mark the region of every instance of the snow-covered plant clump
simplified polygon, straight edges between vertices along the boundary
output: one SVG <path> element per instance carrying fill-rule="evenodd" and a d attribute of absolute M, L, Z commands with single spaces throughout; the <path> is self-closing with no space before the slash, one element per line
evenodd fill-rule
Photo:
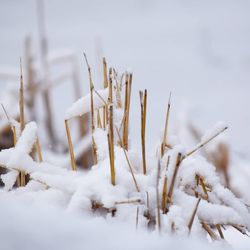
<path fill-rule="evenodd" d="M 158 232 L 162 235 L 194 235 L 205 238 L 209 235 L 212 240 L 224 239 L 223 231 L 229 226 L 245 234 L 250 230 L 250 216 L 248 207 L 227 188 L 222 184 L 214 166 L 199 154 L 199 150 L 227 129 L 227 125 L 221 122 L 217 124 L 203 136 L 198 144 L 191 149 L 187 149 L 178 143 L 171 139 L 168 129 L 170 110 L 170 99 L 168 106 L 163 137 L 155 151 L 155 155 L 149 155 L 146 150 L 145 144 L 147 104 L 147 90 L 140 92 L 141 113 L 139 118 L 141 122 L 141 153 L 130 147 L 129 126 L 131 93 L 132 89 L 132 71 L 126 71 L 121 76 L 112 68 L 107 72 L 106 63 L 104 59 L 104 89 L 96 90 L 92 81 L 91 70 L 86 58 L 89 75 L 90 92 L 74 103 L 65 111 L 65 126 L 71 164 L 66 167 L 54 165 L 43 161 L 38 135 L 36 122 L 23 123 L 24 119 L 12 124 L 12 129 L 16 139 L 14 147 L 0 151 L 0 165 L 8 171 L 0 176 L 4 184 L 4 192 L 18 199 L 22 197 L 31 204 L 38 196 L 44 202 L 63 207 L 66 211 L 92 216 L 96 215 L 105 217 L 108 221 L 123 222 L 139 230 L 145 229 Z M 91 128 L 89 143 L 85 143 L 84 147 L 91 147 L 94 165 L 86 171 L 82 171 L 77 164 L 77 154 L 72 141 L 69 123 L 73 118 L 89 113 Z M 20 135 L 14 131 L 21 130 Z"/>

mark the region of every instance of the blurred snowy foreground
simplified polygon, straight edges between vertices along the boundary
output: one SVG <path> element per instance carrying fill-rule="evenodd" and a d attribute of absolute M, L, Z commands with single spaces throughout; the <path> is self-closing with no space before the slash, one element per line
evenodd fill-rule
<path fill-rule="evenodd" d="M 144 230 L 136 230 L 127 226 L 123 223 L 107 221 L 100 217 L 92 218 L 85 216 L 65 212 L 52 206 L 45 206 L 38 197 L 37 200 L 32 206 L 27 203 L 28 197 L 22 201 L 11 198 L 1 194 L 1 212 L 0 217 L 1 249 L 8 250 L 12 249 L 31 250 L 59 249 L 64 250 L 72 249 L 76 250 L 85 249 L 107 249 L 111 250 L 124 249 L 148 249 L 152 250 L 159 249 L 169 249 L 176 250 L 181 249 L 194 250 L 198 249 L 209 250 L 225 250 L 232 249 L 228 244 L 218 243 L 209 244 L 203 240 L 192 237 L 188 239 L 187 237 L 171 237 L 165 235 L 161 237 L 156 233 L 150 233 Z M 237 238 L 238 243 L 234 242 L 236 249 L 248 249 L 247 244 L 244 245 L 241 238 Z M 50 200 L 52 204 L 55 199 L 51 199 L 48 195 L 42 199 Z M 41 197 L 41 194 L 34 196 Z"/>

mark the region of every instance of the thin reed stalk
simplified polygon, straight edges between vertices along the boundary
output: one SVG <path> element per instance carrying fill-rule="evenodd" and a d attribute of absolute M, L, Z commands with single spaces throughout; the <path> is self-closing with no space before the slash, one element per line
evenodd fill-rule
<path fill-rule="evenodd" d="M 20 81 L 19 98 L 19 103 L 20 121 L 20 125 L 21 133 L 24 129 L 25 125 L 24 106 L 24 87 L 23 78 L 22 65 L 22 61 L 20 57 Z M 26 184 L 25 177 L 25 173 L 22 171 L 20 171 L 20 184 L 21 186 L 25 186 Z"/>
<path fill-rule="evenodd" d="M 130 105 L 131 94 L 132 78 L 132 74 L 126 74 L 125 81 L 125 97 L 124 112 L 124 116 L 123 133 L 123 144 L 126 150 L 128 150 L 128 137 L 129 123 Z"/>
<path fill-rule="evenodd" d="M 133 183 L 134 182 L 137 192 L 140 192 L 140 190 L 135 177 L 134 174 L 133 169 L 130 162 L 126 151 L 122 145 L 122 148 L 127 162 L 133 179 Z M 121 137 L 119 131 L 117 127 L 115 127 L 116 129 L 116 131 L 120 141 L 121 141 Z"/>
<path fill-rule="evenodd" d="M 103 57 L 103 76 L 104 84 L 104 88 L 107 88 L 108 86 L 107 70 L 107 64 L 106 59 L 107 58 Z"/>
<path fill-rule="evenodd" d="M 103 72 L 104 84 L 104 88 L 108 88 L 108 84 L 107 69 L 107 64 L 106 59 L 107 58 L 103 57 Z M 103 128 L 106 129 L 107 121 L 108 120 L 107 113 L 108 113 L 107 106 L 104 106 L 103 109 Z"/>
<path fill-rule="evenodd" d="M 169 118 L 171 103 L 171 91 L 170 93 L 168 103 L 167 111 L 166 114 L 165 125 L 164 130 L 163 141 L 161 145 L 161 156 L 162 158 L 165 152 L 165 150 L 167 143 L 167 132 L 168 128 Z"/>
<path fill-rule="evenodd" d="M 72 141 L 70 132 L 68 124 L 68 120 L 65 120 L 65 126 L 67 138 L 69 150 L 71 162 L 71 166 L 73 171 L 76 171 L 77 170 L 76 165 L 76 163 L 74 153 Z"/>
<path fill-rule="evenodd" d="M 102 124 L 100 114 L 99 108 L 97 111 L 97 126 L 98 128 L 102 128 Z"/>
<path fill-rule="evenodd" d="M 113 107 L 114 106 L 110 105 L 109 110 L 109 123 L 108 140 L 109 149 L 110 163 L 111 178 L 111 182 L 114 186 L 116 182 L 115 177 L 114 153 L 114 141 L 113 124 Z"/>
<path fill-rule="evenodd" d="M 91 69 L 89 64 L 88 61 L 87 57 L 85 53 L 84 54 L 83 52 L 84 56 L 88 71 L 89 81 L 90 94 L 91 104 L 91 122 L 92 140 L 92 144 L 93 158 L 94 164 L 97 164 L 97 151 L 95 143 L 93 134 L 94 134 L 95 129 L 94 112 L 94 101 L 93 97 L 94 87 L 92 79 Z"/>
<path fill-rule="evenodd" d="M 190 219 L 188 225 L 189 233 L 190 235 L 192 227 L 194 220 L 195 216 L 197 212 L 199 204 L 201 200 L 201 198 L 199 198 L 196 204 Z"/>
<path fill-rule="evenodd" d="M 216 225 L 217 231 L 218 231 L 221 238 L 222 239 L 224 239 L 224 237 L 220 224 L 216 224 L 215 227 Z"/>
<path fill-rule="evenodd" d="M 163 185 L 162 198 L 162 209 L 163 213 L 164 213 L 168 212 L 166 211 L 167 195 L 167 177 L 166 173 L 165 173 Z M 168 156 L 167 163 L 166 171 L 168 168 L 170 160 L 170 156 Z"/>
<path fill-rule="evenodd" d="M 212 230 L 209 226 L 210 225 L 207 225 L 204 221 L 202 222 L 201 222 L 203 229 L 208 233 L 212 240 L 218 240 L 218 237 L 217 236 Z"/>
<path fill-rule="evenodd" d="M 37 138 L 35 145 L 38 158 L 39 162 L 42 162 L 43 160 L 41 149 L 39 138 Z"/>
<path fill-rule="evenodd" d="M 145 90 L 144 93 L 144 95 L 142 91 L 139 92 L 140 97 L 141 115 L 141 143 L 142 151 L 143 169 L 143 173 L 145 176 L 147 172 L 146 161 L 146 156 L 145 139 L 146 123 L 146 119 L 147 101 L 147 90 Z"/>
<path fill-rule="evenodd" d="M 109 68 L 109 79 L 108 86 L 109 90 L 108 103 L 109 104 L 113 103 L 113 88 L 112 73 L 112 68 Z"/>
<path fill-rule="evenodd" d="M 173 189 L 174 191 L 174 186 L 176 179 L 179 167 L 181 163 L 182 159 L 182 154 L 180 153 L 179 152 L 176 160 L 176 163 L 172 179 L 170 185 L 167 199 L 167 203 L 171 203 L 172 199 Z"/>
<path fill-rule="evenodd" d="M 139 206 L 137 206 L 136 215 L 136 231 L 138 229 L 139 215 Z"/>
<path fill-rule="evenodd" d="M 20 119 L 20 127 L 21 131 L 23 131 L 25 126 L 24 111 L 24 89 L 23 78 L 22 65 L 22 61 L 20 57 L 20 81 L 19 98 L 19 103 Z"/>
<path fill-rule="evenodd" d="M 227 127 L 225 127 L 222 129 L 214 135 L 205 141 L 201 143 L 200 143 L 192 150 L 186 154 L 187 155 L 183 157 L 183 159 L 193 154 L 197 151 L 203 147 L 211 141 L 222 133 L 227 129 L 229 128 Z"/>
<path fill-rule="evenodd" d="M 128 204 L 141 203 L 141 199 L 130 199 L 123 201 L 115 202 L 115 206 L 116 205 Z"/>
<path fill-rule="evenodd" d="M 157 176 L 156 183 L 156 194 L 157 210 L 157 222 L 159 234 L 161 234 L 161 221 L 160 206 L 160 201 L 159 188 L 160 172 L 161 169 L 160 160 L 158 160 Z"/>
<path fill-rule="evenodd" d="M 205 194 L 206 200 L 208 200 L 208 196 L 209 198 L 208 194 L 205 183 L 204 182 L 203 178 L 199 177 L 199 181 L 203 190 Z"/>

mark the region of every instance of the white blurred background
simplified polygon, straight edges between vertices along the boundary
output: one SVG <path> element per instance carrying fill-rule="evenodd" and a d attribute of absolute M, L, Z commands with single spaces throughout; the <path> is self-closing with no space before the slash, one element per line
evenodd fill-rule
<path fill-rule="evenodd" d="M 227 135 L 234 151 L 245 157 L 250 157 L 250 111 L 250 1 L 244 0 L 178 0 L 174 1 L 132 0 L 121 1 L 115 0 L 70 0 L 45 0 L 46 27 L 50 50 L 67 47 L 75 49 L 79 59 L 79 65 L 84 96 L 88 86 L 86 70 L 82 55 L 83 51 L 87 53 L 95 74 L 95 87 L 102 87 L 101 74 L 101 57 L 105 55 L 109 64 L 121 70 L 132 67 L 134 74 L 131 132 L 139 139 L 140 120 L 136 117 L 139 113 L 139 101 L 138 90 L 147 88 L 149 93 L 148 128 L 147 140 L 149 148 L 157 140 L 164 125 L 164 119 L 169 93 L 172 92 L 172 110 L 170 124 L 173 129 L 187 119 L 203 130 L 210 127 L 218 120 L 223 120 L 227 122 L 230 128 Z M 6 65 L 19 66 L 19 58 L 23 51 L 24 38 L 28 35 L 32 35 L 34 46 L 38 46 L 37 15 L 36 0 L 0 0 L 0 65 Z M 67 96 L 69 92 L 65 91 L 55 94 L 60 98 L 57 111 L 63 115 L 64 110 L 71 102 Z M 1 81 L 0 86 L 1 92 L 6 82 Z"/>

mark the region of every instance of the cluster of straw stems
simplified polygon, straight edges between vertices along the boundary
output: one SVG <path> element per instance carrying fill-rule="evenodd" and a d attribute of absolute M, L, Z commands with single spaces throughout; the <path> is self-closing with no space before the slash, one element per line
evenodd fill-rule
<path fill-rule="evenodd" d="M 103 70 L 104 88 L 108 88 L 108 100 L 106 103 L 96 91 L 92 79 L 91 68 L 84 53 L 85 60 L 88 68 L 89 84 L 91 99 L 90 115 L 91 119 L 92 147 L 92 153 L 95 164 L 98 163 L 97 152 L 98 144 L 97 146 L 93 137 L 96 127 L 100 128 L 107 131 L 107 139 L 109 152 L 110 166 L 110 181 L 112 185 L 116 185 L 116 180 L 115 153 L 114 148 L 115 144 L 114 137 L 114 133 L 117 133 L 118 139 L 117 146 L 122 148 L 137 192 L 140 193 L 141 191 L 134 174 L 132 166 L 128 156 L 129 140 L 128 141 L 129 129 L 129 120 L 132 83 L 132 73 L 125 72 L 119 80 L 118 76 L 114 68 L 107 69 L 107 64 L 105 58 L 103 58 Z M 172 203 L 172 199 L 174 191 L 174 187 L 178 171 L 183 161 L 190 156 L 203 147 L 212 140 L 227 129 L 227 126 L 210 138 L 200 144 L 191 151 L 184 155 L 179 153 L 175 161 L 175 168 L 172 178 L 168 180 L 166 173 L 163 180 L 163 189 L 159 191 L 160 171 L 160 160 L 168 150 L 172 148 L 168 141 L 168 127 L 171 103 L 169 98 L 163 136 L 161 146 L 161 151 L 158 162 L 158 172 L 156 183 L 156 198 L 157 215 L 155 216 L 149 213 L 149 199 L 148 192 L 146 201 L 139 199 L 134 199 L 116 202 L 115 205 L 128 204 L 133 204 L 138 205 L 142 203 L 146 204 L 147 208 L 144 215 L 148 220 L 148 226 L 156 225 L 160 233 L 161 231 L 161 214 L 167 214 Z M 146 152 L 145 145 L 147 102 L 147 90 L 139 92 L 141 112 L 141 135 L 142 173 L 147 176 Z M 197 201 L 187 226 L 190 233 L 192 228 L 193 222 L 201 199 L 208 200 L 211 189 L 207 184 L 203 176 L 196 175 L 196 184 L 202 188 L 203 194 L 196 193 Z M 24 98 L 24 89 L 22 69 L 22 64 L 20 60 L 20 87 L 19 96 L 20 118 L 20 129 L 23 130 L 25 125 Z M 225 239 L 221 228 L 225 225 L 212 225 L 201 220 L 201 224 L 203 228 L 214 241 L 219 239 L 214 230 L 217 230 L 221 239 Z M 72 170 L 77 172 L 77 165 L 75 159 L 70 130 L 68 124 L 69 120 L 65 120 L 65 125 Z M 113 117 L 113 109 L 123 109 L 124 114 L 119 128 L 114 126 Z M 17 186 L 25 186 L 29 178 L 24 172 L 20 172 L 17 181 Z M 95 111 L 93 93 L 96 92 L 99 97 L 103 102 L 103 107 Z M 38 161 L 43 161 L 39 139 L 36 140 L 35 147 Z M 100 209 L 105 210 L 102 204 L 97 201 L 92 201 L 92 210 Z M 16 127 L 10 122 L 15 145 L 17 140 Z M 239 225 L 231 225 L 242 233 L 245 233 L 244 229 Z M 138 224 L 138 216 L 139 210 L 137 206 L 136 223 L 136 228 Z M 115 217 L 115 209 L 106 211 L 111 212 Z M 10 119 L 4 107 L 3 108 L 8 119 Z M 168 157 L 167 168 L 170 161 L 170 157 Z M 175 230 L 175 225 L 172 225 L 173 233 Z M 121 96 L 124 92 L 124 98 Z M 122 91 L 124 86 L 125 91 Z M 167 186 L 170 186 L 168 191 Z M 168 181 L 170 185 L 167 185 Z"/>

